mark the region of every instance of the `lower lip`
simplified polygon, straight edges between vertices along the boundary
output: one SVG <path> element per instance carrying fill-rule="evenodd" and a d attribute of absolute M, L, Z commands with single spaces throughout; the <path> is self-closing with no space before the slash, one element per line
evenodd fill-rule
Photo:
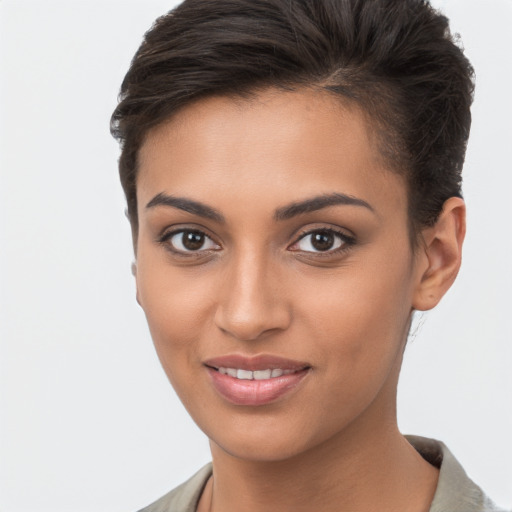
<path fill-rule="evenodd" d="M 309 372 L 308 368 L 293 373 L 268 379 L 258 380 L 246 380 L 234 378 L 228 375 L 222 374 L 218 371 L 211 368 L 207 367 L 208 372 L 212 380 L 213 385 L 217 392 L 229 402 L 238 405 L 256 406 L 268 404 L 292 392 Z"/>

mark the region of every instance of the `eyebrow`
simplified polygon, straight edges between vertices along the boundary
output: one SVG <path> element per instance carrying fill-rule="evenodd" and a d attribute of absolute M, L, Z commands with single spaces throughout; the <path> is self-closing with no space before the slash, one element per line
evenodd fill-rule
<path fill-rule="evenodd" d="M 287 220 L 295 216 L 319 210 L 330 206 L 341 205 L 357 206 L 366 208 L 373 212 L 375 211 L 370 204 L 363 200 L 349 195 L 338 193 L 320 195 L 309 199 L 308 199 L 290 204 L 290 205 L 277 209 L 274 215 L 276 221 Z"/>
<path fill-rule="evenodd" d="M 192 214 L 213 220 L 221 223 L 225 223 L 225 217 L 217 210 L 200 202 L 185 198 L 172 196 L 162 193 L 158 193 L 146 206 L 146 208 L 152 208 L 158 206 L 168 206 L 176 208 Z"/>
<path fill-rule="evenodd" d="M 279 208 L 274 212 L 274 219 L 277 221 L 287 220 L 296 216 L 315 211 L 331 206 L 344 205 L 363 207 L 373 212 L 375 211 L 370 204 L 363 200 L 349 195 L 338 193 L 320 195 Z M 172 196 L 163 193 L 159 193 L 147 203 L 146 208 L 152 208 L 158 206 L 167 206 L 179 209 L 189 213 L 213 220 L 221 223 L 225 223 L 225 217 L 217 210 L 203 203 L 186 198 Z"/>

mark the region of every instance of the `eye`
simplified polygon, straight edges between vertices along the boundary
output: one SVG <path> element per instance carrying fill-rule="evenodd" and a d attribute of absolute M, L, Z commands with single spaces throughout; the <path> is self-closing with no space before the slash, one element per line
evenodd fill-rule
<path fill-rule="evenodd" d="M 189 253 L 212 250 L 217 250 L 221 247 L 203 232 L 198 230 L 186 230 L 185 229 L 165 234 L 160 241 L 169 245 L 171 250 L 181 253 Z"/>
<path fill-rule="evenodd" d="M 347 235 L 332 229 L 317 229 L 303 234 L 298 241 L 293 244 L 290 248 L 292 250 L 306 252 L 320 253 L 331 252 L 329 253 L 336 252 L 343 249 L 347 246 L 352 245 L 354 241 L 353 237 Z"/>

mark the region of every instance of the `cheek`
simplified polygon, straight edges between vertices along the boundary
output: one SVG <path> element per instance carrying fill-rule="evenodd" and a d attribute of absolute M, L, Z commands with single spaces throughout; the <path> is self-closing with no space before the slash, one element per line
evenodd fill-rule
<path fill-rule="evenodd" d="M 389 372 L 401 350 L 407 332 L 411 310 L 411 283 L 410 266 L 405 257 L 401 260 L 382 266 L 365 265 L 358 268 L 353 267 L 340 270 L 337 275 L 324 280 L 317 280 L 308 288 L 313 291 L 307 295 L 301 305 L 300 316 L 303 324 L 315 341 L 318 350 L 326 360 L 337 362 L 326 366 L 334 380 L 362 388 L 368 386 L 367 379 L 374 375 L 376 379 L 383 379 Z M 385 270 L 371 271 L 380 268 Z"/>
<path fill-rule="evenodd" d="M 172 384 L 178 385 L 180 369 L 200 365 L 199 354 L 194 348 L 203 336 L 203 332 L 211 327 L 215 290 L 211 280 L 192 275 L 188 272 L 139 256 L 137 275 L 137 286 L 139 301 L 145 313 L 153 341 L 160 360 Z"/>

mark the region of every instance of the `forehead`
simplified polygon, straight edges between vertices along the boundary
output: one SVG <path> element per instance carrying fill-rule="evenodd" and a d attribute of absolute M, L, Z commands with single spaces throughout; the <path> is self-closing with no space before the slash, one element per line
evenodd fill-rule
<path fill-rule="evenodd" d="M 260 193 L 283 200 L 287 197 L 291 200 L 333 190 L 372 200 L 379 196 L 382 201 L 405 202 L 405 185 L 397 173 L 389 171 L 378 149 L 378 144 L 368 117 L 355 105 L 344 103 L 330 93 L 308 90 L 294 91 L 266 90 L 248 99 L 220 96 L 200 100 L 184 108 L 171 118 L 149 132 L 139 154 L 138 198 L 143 205 L 156 193 L 195 194 L 198 199 L 211 199 L 212 193 L 217 198 L 239 195 L 246 192 L 254 198 Z"/>

